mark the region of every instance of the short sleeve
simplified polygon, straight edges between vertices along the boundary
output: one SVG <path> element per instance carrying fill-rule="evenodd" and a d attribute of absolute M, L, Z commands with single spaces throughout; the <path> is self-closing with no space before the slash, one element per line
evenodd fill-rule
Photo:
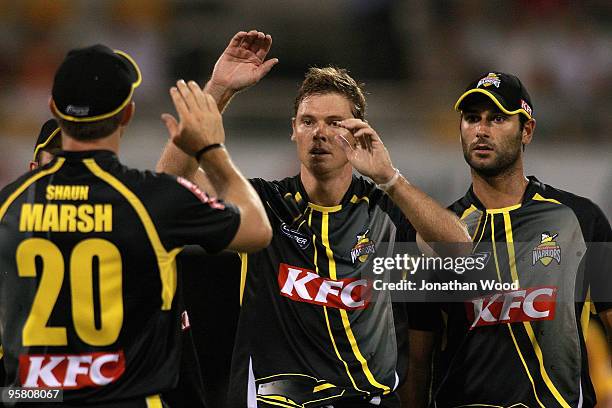
<path fill-rule="evenodd" d="M 240 224 L 240 214 L 238 209 L 234 206 L 221 200 L 211 197 L 201 190 L 194 184 L 184 178 L 178 177 L 174 183 L 175 184 L 168 193 L 167 199 L 170 205 L 168 212 L 163 218 L 165 226 L 163 233 L 170 246 L 174 247 L 195 244 L 199 245 L 210 253 L 216 253 L 226 248 L 235 236 Z"/>
<path fill-rule="evenodd" d="M 612 230 L 609 222 L 599 207 L 595 206 L 595 213 L 592 241 L 587 243 L 588 246 L 586 263 L 587 273 L 591 290 L 591 298 L 595 304 L 595 308 L 598 313 L 612 308 Z"/>

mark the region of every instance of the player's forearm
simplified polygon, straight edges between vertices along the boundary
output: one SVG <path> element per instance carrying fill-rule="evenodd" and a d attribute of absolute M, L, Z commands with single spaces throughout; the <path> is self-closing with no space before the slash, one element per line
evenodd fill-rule
<path fill-rule="evenodd" d="M 204 92 L 209 93 L 214 99 L 216 101 L 219 112 L 223 113 L 226 108 L 233 97 L 237 92 L 233 90 L 226 87 L 214 84 L 210 79 L 206 84 L 204 88 Z"/>
<path fill-rule="evenodd" d="M 411 184 L 405 178 L 400 177 L 398 181 L 386 192 L 394 202 L 397 205 L 425 242 L 471 243 L 471 240 L 464 226 L 455 215 L 441 206 L 434 200 L 422 191 Z"/>
<path fill-rule="evenodd" d="M 156 172 L 162 172 L 182 177 L 194 182 L 195 175 L 198 169 L 198 164 L 195 158 L 188 155 L 175 145 L 173 142 L 169 141 L 164 148 L 161 156 L 156 166 Z"/>
<path fill-rule="evenodd" d="M 429 367 L 418 367 L 410 366 L 407 372 L 407 380 L 398 390 L 398 394 L 400 398 L 401 404 L 403 406 L 411 408 L 427 408 L 429 379 L 430 371 Z"/>
<path fill-rule="evenodd" d="M 250 252 L 261 249 L 269 244 L 272 236 L 271 227 L 261 200 L 254 189 L 232 162 L 228 152 L 224 149 L 216 149 L 206 153 L 201 159 L 200 164 L 206 173 L 207 179 L 221 199 L 236 206 L 240 211 L 241 216 L 240 227 L 236 237 L 228 249 Z"/>
<path fill-rule="evenodd" d="M 406 375 L 406 380 L 402 387 L 398 388 L 398 392 L 402 405 L 411 408 L 423 408 L 427 407 L 429 396 L 429 388 L 431 372 L 431 360 L 435 335 L 434 332 L 410 329 L 408 332 L 409 341 L 408 368 Z"/>
<path fill-rule="evenodd" d="M 612 367 L 612 308 L 598 313 L 604 328 L 607 340 L 608 347 L 610 358 L 610 363 Z"/>

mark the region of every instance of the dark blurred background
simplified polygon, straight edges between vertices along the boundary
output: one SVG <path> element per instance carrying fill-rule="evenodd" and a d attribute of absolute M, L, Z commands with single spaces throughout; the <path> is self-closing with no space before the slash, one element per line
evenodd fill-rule
<path fill-rule="evenodd" d="M 446 204 L 463 194 L 469 183 L 469 175 L 461 154 L 458 135 L 458 115 L 451 107 L 468 82 L 493 69 L 518 74 L 531 93 L 538 124 L 534 142 L 527 150 L 527 169 L 544 181 L 594 199 L 610 217 L 612 210 L 612 38 L 612 3 L 604 0 L 582 1 L 534 0 L 499 1 L 495 0 L 309 0 L 122 0 L 0 0 L 0 185 L 4 185 L 25 170 L 39 125 L 50 116 L 47 104 L 54 71 L 69 49 L 99 42 L 130 53 L 141 65 L 144 81 L 136 93 L 137 115 L 125 137 L 121 160 L 139 168 L 153 168 L 167 136 L 158 115 L 171 109 L 167 90 L 178 78 L 206 81 L 219 54 L 236 31 L 256 28 L 274 36 L 271 55 L 281 60 L 266 79 L 234 100 L 225 115 L 228 144 L 234 157 L 247 176 L 275 178 L 295 173 L 299 167 L 289 137 L 293 98 L 304 71 L 310 66 L 331 64 L 348 68 L 357 79 L 365 83 L 369 96 L 369 119 L 390 149 L 395 163 L 409 179 Z"/>

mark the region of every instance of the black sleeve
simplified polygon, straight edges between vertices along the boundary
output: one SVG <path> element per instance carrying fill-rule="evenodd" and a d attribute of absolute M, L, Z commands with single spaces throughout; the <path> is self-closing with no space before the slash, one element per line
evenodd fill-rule
<path fill-rule="evenodd" d="M 240 213 L 236 207 L 210 196 L 203 192 L 194 184 L 180 177 L 171 182 L 167 192 L 168 214 L 164 216 L 162 232 L 171 247 L 176 247 L 191 244 L 198 244 L 210 253 L 216 253 L 226 248 L 235 236 L 240 224 Z"/>
<path fill-rule="evenodd" d="M 417 232 L 402 212 L 400 208 L 386 195 L 381 198 L 380 205 L 381 209 L 386 212 L 397 229 L 396 242 L 416 242 L 416 238 Z"/>
<path fill-rule="evenodd" d="M 591 292 L 591 298 L 595 304 L 595 308 L 598 313 L 612 308 L 612 230 L 609 222 L 604 214 L 599 207 L 594 204 L 593 231 L 591 242 L 586 242 L 588 246 L 586 264 L 586 272 L 589 280 Z"/>

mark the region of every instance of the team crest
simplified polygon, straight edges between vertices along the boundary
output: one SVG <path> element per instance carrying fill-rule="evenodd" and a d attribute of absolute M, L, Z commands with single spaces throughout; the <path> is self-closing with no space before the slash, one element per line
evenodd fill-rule
<path fill-rule="evenodd" d="M 556 243 L 555 239 L 559 234 L 553 234 L 549 232 L 545 232 L 541 234 L 541 243 L 533 249 L 533 259 L 532 266 L 536 265 L 537 262 L 541 262 L 544 266 L 548 266 L 552 262 L 553 258 L 559 265 L 561 261 L 561 250 L 560 246 Z"/>
<path fill-rule="evenodd" d="M 493 85 L 497 88 L 499 88 L 501 81 L 497 74 L 493 73 L 489 73 L 487 76 L 479 80 L 478 85 L 477 83 L 477 88 L 481 86 L 488 87 L 492 85 Z"/>
<path fill-rule="evenodd" d="M 369 230 L 368 228 L 363 234 L 357 234 L 357 241 L 351 251 L 351 258 L 353 263 L 358 259 L 362 263 L 366 262 L 370 254 L 374 254 L 376 250 L 375 242 L 370 240 L 368 236 Z"/>

